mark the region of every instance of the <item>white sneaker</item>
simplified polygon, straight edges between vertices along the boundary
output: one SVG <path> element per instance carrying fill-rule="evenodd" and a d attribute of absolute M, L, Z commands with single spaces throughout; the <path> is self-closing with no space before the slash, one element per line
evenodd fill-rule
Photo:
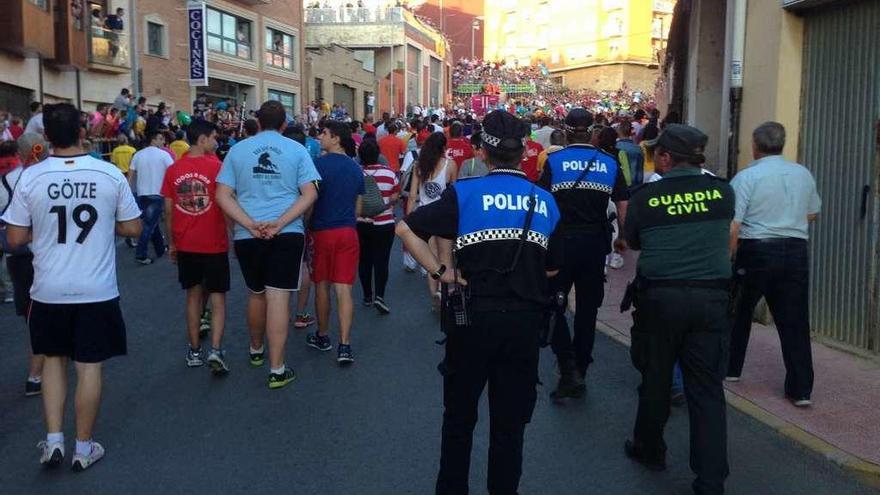
<path fill-rule="evenodd" d="M 609 259 L 608 265 L 613 269 L 621 269 L 624 265 L 624 258 L 618 253 L 615 252 L 610 254 Z"/>
<path fill-rule="evenodd" d="M 105 452 L 104 448 L 99 443 L 92 441 L 91 444 L 91 449 L 88 455 L 84 455 L 76 454 L 73 459 L 72 464 L 72 469 L 77 472 L 81 472 L 90 467 L 104 456 Z"/>
<path fill-rule="evenodd" d="M 802 408 L 808 407 L 812 404 L 810 399 L 800 399 L 796 400 L 792 400 L 792 404 L 797 407 Z"/>
<path fill-rule="evenodd" d="M 50 444 L 46 440 L 38 442 L 37 446 L 41 451 L 40 464 L 46 467 L 57 467 L 63 461 L 64 455 L 64 444 L 60 442 L 57 442 Z"/>
<path fill-rule="evenodd" d="M 208 355 L 207 361 L 213 374 L 219 376 L 227 374 L 229 369 L 224 359 L 225 352 L 217 349 L 212 349 Z"/>
<path fill-rule="evenodd" d="M 734 382 L 738 382 L 742 379 L 738 376 L 728 376 L 726 377 L 725 377 L 724 381 L 729 382 L 736 383 Z"/>

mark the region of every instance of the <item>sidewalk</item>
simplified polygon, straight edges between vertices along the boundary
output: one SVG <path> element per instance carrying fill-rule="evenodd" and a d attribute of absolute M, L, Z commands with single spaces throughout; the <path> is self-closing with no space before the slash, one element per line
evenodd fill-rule
<path fill-rule="evenodd" d="M 728 401 L 731 405 L 848 469 L 875 486 L 880 485 L 880 362 L 866 359 L 813 342 L 815 381 L 812 397 L 813 406 L 805 409 L 796 408 L 783 397 L 784 368 L 779 341 L 775 328 L 754 323 L 741 383 L 725 383 Z M 619 307 L 627 282 L 633 278 L 637 257 L 636 253 L 629 252 L 625 255 L 626 265 L 620 270 L 609 269 L 604 303 L 599 312 L 599 330 L 628 345 L 630 341 L 631 315 L 619 313 Z"/>

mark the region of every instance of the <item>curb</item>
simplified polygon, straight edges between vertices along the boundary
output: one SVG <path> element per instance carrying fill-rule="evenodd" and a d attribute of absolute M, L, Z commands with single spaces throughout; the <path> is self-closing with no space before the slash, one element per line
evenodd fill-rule
<path fill-rule="evenodd" d="M 796 425 L 769 412 L 743 396 L 736 393 L 725 387 L 725 394 L 728 404 L 743 413 L 768 426 L 782 435 L 817 453 L 851 473 L 859 480 L 874 488 L 880 488 L 880 465 L 875 464 L 843 450 L 833 445 Z M 616 341 L 628 347 L 631 343 L 631 338 L 601 321 L 597 321 L 597 330 Z"/>

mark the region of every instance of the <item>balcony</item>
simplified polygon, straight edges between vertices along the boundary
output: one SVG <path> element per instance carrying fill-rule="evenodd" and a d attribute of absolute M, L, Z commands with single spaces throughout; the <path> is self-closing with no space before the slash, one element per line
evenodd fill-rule
<path fill-rule="evenodd" d="M 305 10 L 305 22 L 308 24 L 396 24 L 404 22 L 404 9 L 399 7 L 379 8 L 349 7 L 329 8 L 306 7 Z"/>
<path fill-rule="evenodd" d="M 655 13 L 668 14 L 672 14 L 674 10 L 674 1 L 670 0 L 654 0 L 653 5 L 653 10 Z"/>
<path fill-rule="evenodd" d="M 90 26 L 89 31 L 88 43 L 89 67 L 94 70 L 118 73 L 130 71 L 129 34 L 96 26 Z"/>

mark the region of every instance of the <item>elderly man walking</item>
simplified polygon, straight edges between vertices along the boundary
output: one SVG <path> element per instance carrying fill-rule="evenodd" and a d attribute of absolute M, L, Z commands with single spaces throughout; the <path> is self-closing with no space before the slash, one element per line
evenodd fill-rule
<path fill-rule="evenodd" d="M 742 372 L 755 305 L 763 295 L 766 299 L 779 333 L 786 374 L 784 390 L 787 398 L 798 408 L 811 405 L 813 374 L 810 336 L 808 286 L 809 282 L 808 227 L 820 211 L 821 204 L 814 178 L 804 166 L 787 161 L 781 156 L 785 143 L 785 128 L 778 122 L 766 122 L 753 131 L 753 154 L 755 161 L 735 176 L 731 183 L 736 195 L 736 210 L 731 235 L 732 252 L 736 252 L 735 268 L 742 285 L 742 294 L 737 306 L 736 319 L 732 333 L 727 381 L 739 381 Z"/>

